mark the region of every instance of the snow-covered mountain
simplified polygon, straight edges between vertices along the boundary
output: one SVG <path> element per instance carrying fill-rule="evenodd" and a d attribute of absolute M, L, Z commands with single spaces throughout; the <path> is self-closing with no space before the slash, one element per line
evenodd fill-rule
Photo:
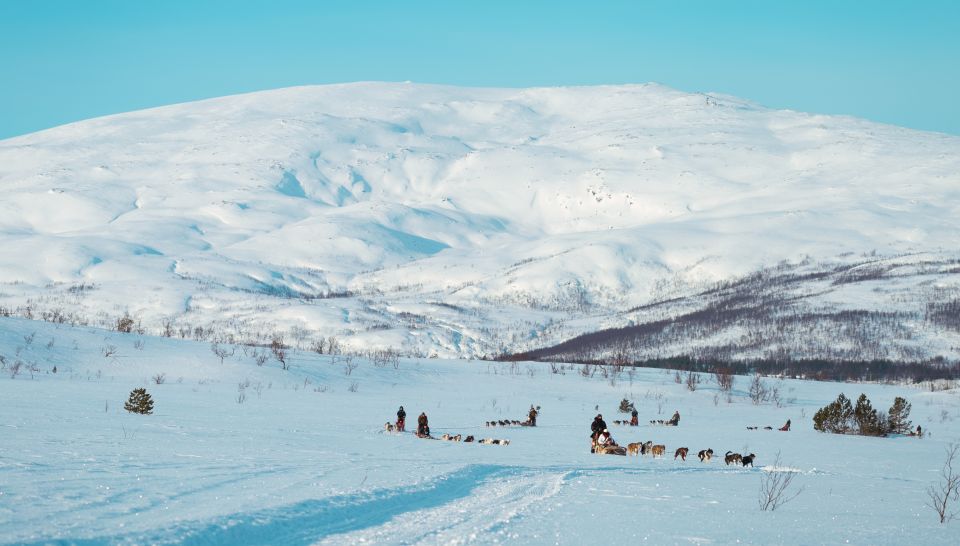
<path fill-rule="evenodd" d="M 478 89 L 399 83 L 361 83 L 293 88 L 202 101 L 93 119 L 0 142 L 0 304 L 5 312 L 48 320 L 110 325 L 126 312 L 150 331 L 263 341 L 280 332 L 301 347 L 329 335 L 355 350 L 390 347 L 421 355 L 476 356 L 543 348 L 598 329 L 701 320 L 705 311 L 751 310 L 701 328 L 681 328 L 682 336 L 631 334 L 628 345 L 637 359 L 688 353 L 743 358 L 777 355 L 917 359 L 935 356 L 960 357 L 960 248 L 960 137 L 909 130 L 851 118 L 772 110 L 731 97 L 677 91 L 657 85 L 519 89 Z M 780 324 L 777 337 L 754 332 L 757 324 Z M 602 344 L 591 349 L 593 357 L 610 349 Z"/>

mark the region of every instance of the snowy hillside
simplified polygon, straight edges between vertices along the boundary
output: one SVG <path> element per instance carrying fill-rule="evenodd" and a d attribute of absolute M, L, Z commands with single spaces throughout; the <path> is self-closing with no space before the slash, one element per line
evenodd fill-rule
<path fill-rule="evenodd" d="M 279 332 L 303 347 L 333 335 L 349 349 L 394 348 L 413 355 L 475 356 L 542 348 L 594 330 L 668 320 L 713 306 L 736 307 L 734 299 L 703 297 L 774 273 L 789 276 L 791 298 L 764 308 L 763 321 L 784 319 L 792 333 L 782 339 L 741 341 L 750 324 L 732 320 L 652 351 L 648 341 L 631 344 L 638 359 L 691 352 L 742 359 L 774 354 L 829 357 L 821 347 L 880 344 L 863 356 L 910 360 L 935 356 L 960 357 L 960 325 L 948 318 L 960 299 L 960 138 L 897 128 L 849 118 L 770 110 L 735 98 L 678 92 L 658 85 L 525 89 L 476 89 L 410 84 L 360 83 L 287 89 L 221 98 L 89 120 L 0 142 L 0 308 L 17 316 L 108 326 L 128 312 L 150 333 L 239 339 L 262 342 Z M 840 317 L 844 311 L 890 317 L 862 329 Z"/>
<path fill-rule="evenodd" d="M 924 491 L 938 482 L 946 445 L 960 438 L 960 394 L 957 389 L 932 392 L 928 386 L 877 385 L 762 379 L 769 389 L 779 389 L 779 401 L 754 405 L 748 396 L 749 378 L 735 377 L 729 396 L 708 380 L 692 393 L 668 371 L 640 369 L 583 376 L 580 366 L 431 359 L 379 361 L 290 350 L 285 371 L 273 356 L 258 367 L 255 348 L 224 345 L 223 361 L 207 343 L 0 317 L 0 544 L 534 544 L 588 545 L 602 535 L 610 543 L 693 544 L 956 544 L 958 521 L 940 525 Z M 819 433 L 812 430 L 811 415 L 842 392 L 854 400 L 863 391 L 882 412 L 900 395 L 912 403 L 911 421 L 927 430 L 925 437 L 862 437 Z M 601 412 L 619 444 L 649 440 L 667 446 L 665 458 L 594 455 L 589 452 L 589 424 Z M 456 434 L 511 440 L 506 446 L 424 439 L 382 431 L 402 403 L 411 429 L 421 411 L 426 412 L 433 435 Z M 761 511 L 758 504 L 763 481 L 773 476 L 794 476 L 786 496 L 799 495 L 774 511 Z M 155 402 L 153 415 L 129 414 L 122 408 L 130 390 L 145 386 Z M 486 420 L 524 419 L 531 403 L 542 407 L 536 427 L 486 427 Z M 640 427 L 613 425 L 629 415 L 615 411 L 624 396 L 637 404 Z M 724 464 L 726 451 L 756 454 L 755 467 Z M 650 425 L 648 421 L 667 418 L 676 410 L 682 416 L 678 427 Z M 695 453 L 710 448 L 716 456 L 702 463 Z M 679 446 L 691 449 L 686 461 L 672 456 Z M 764 430 L 763 426 L 777 427 L 791 419 L 791 431 Z"/>

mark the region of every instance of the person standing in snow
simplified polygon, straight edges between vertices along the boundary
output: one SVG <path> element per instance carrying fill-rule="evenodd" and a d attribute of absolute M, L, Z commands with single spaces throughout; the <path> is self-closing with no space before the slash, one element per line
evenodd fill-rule
<path fill-rule="evenodd" d="M 406 413 L 403 407 L 404 406 L 400 406 L 397 415 L 397 420 L 396 427 L 397 425 L 397 430 L 401 432 L 405 431 L 405 421 Z"/>
<path fill-rule="evenodd" d="M 677 426 L 679 424 L 680 416 L 679 411 L 675 411 L 675 412 L 672 417 L 668 423 L 673 426 Z"/>
<path fill-rule="evenodd" d="M 638 411 L 635 409 L 633 409 L 631 415 L 630 425 L 633 426 L 638 426 Z"/>
<path fill-rule="evenodd" d="M 529 426 L 536 426 L 536 421 L 538 414 L 537 409 L 532 405 L 531 405 L 528 416 L 528 422 Z"/>
<path fill-rule="evenodd" d="M 425 413 L 426 412 L 422 412 L 418 418 L 418 422 L 417 435 L 423 437 L 428 437 L 430 434 L 428 423 L 428 419 Z"/>

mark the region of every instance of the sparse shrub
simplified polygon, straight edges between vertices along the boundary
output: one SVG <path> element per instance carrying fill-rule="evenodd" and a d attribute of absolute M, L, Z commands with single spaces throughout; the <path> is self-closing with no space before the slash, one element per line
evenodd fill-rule
<path fill-rule="evenodd" d="M 380 368 L 385 367 L 391 363 L 395 369 L 398 368 L 399 352 L 392 349 L 386 349 L 382 350 L 373 351 L 369 356 L 374 366 Z"/>
<path fill-rule="evenodd" d="M 127 401 L 124 405 L 124 409 L 129 412 L 147 415 L 152 414 L 154 406 L 154 403 L 150 394 L 143 388 L 137 388 L 132 390 Z"/>
<path fill-rule="evenodd" d="M 265 352 L 253 351 L 252 355 L 256 364 L 261 367 L 265 364 L 269 357 Z"/>
<path fill-rule="evenodd" d="M 701 381 L 700 375 L 692 371 L 687 373 L 685 383 L 688 390 L 692 392 L 696 391 L 697 387 Z"/>
<path fill-rule="evenodd" d="M 331 355 L 339 355 L 342 351 L 342 347 L 340 343 L 336 337 L 330 336 L 327 340 L 327 353 Z"/>
<path fill-rule="evenodd" d="M 287 354 L 283 336 L 279 334 L 275 334 L 272 338 L 270 348 L 274 356 L 281 365 L 282 370 L 288 370 L 289 366 L 287 360 Z"/>
<path fill-rule="evenodd" d="M 236 348 L 232 346 L 229 350 L 225 347 L 221 346 L 215 341 L 211 343 L 211 350 L 215 356 L 219 358 L 221 365 L 224 363 L 225 358 L 234 356 Z"/>
<path fill-rule="evenodd" d="M 715 370 L 713 378 L 721 391 L 725 392 L 729 392 L 732 390 L 734 383 L 734 376 L 728 367 Z"/>
<path fill-rule="evenodd" d="M 348 388 L 348 391 L 354 393 L 358 391 L 359 387 L 359 382 L 357 381 L 353 381 Z"/>
<path fill-rule="evenodd" d="M 238 404 L 243 404 L 246 399 L 246 392 L 245 394 L 246 388 L 250 386 L 249 378 L 247 380 L 238 384 L 238 394 L 236 400 Z"/>
<path fill-rule="evenodd" d="M 947 456 L 940 474 L 940 483 L 927 487 L 928 505 L 938 513 L 940 524 L 948 522 L 958 515 L 960 511 L 950 509 L 950 503 L 960 501 L 960 475 L 954 467 L 960 448 L 960 444 L 952 443 L 946 447 Z"/>
<path fill-rule="evenodd" d="M 164 373 L 158 373 L 152 377 L 153 382 L 158 385 L 161 385 L 165 383 L 166 378 L 166 374 Z"/>
<path fill-rule="evenodd" d="M 358 366 L 358 364 L 354 362 L 352 356 L 348 356 L 344 362 L 344 374 L 349 377 L 354 369 L 355 370 Z"/>
<path fill-rule="evenodd" d="M 134 329 L 135 321 L 132 317 L 125 313 L 124 316 L 117 319 L 115 328 L 117 332 L 124 333 L 131 333 Z"/>
<path fill-rule="evenodd" d="M 797 474 L 789 471 L 784 471 L 781 467 L 781 462 L 780 453 L 778 452 L 774 461 L 773 467 L 770 471 L 764 472 L 761 478 L 761 484 L 759 496 L 759 506 L 762 511 L 774 511 L 779 507 L 796 498 L 803 491 L 803 487 L 792 493 L 788 492 Z"/>
<path fill-rule="evenodd" d="M 759 374 L 755 374 L 748 389 L 749 396 L 754 405 L 758 405 L 762 402 L 766 395 L 766 387 Z"/>
<path fill-rule="evenodd" d="M 133 347 L 137 350 L 143 350 L 145 343 L 143 339 L 138 339 L 134 341 Z"/>
<path fill-rule="evenodd" d="M 33 332 L 30 334 L 22 336 L 27 346 L 30 346 L 34 340 L 37 332 Z"/>

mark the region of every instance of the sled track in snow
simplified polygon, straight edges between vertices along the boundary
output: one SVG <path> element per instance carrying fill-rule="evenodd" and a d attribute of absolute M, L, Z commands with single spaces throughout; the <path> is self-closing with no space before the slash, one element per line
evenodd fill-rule
<path fill-rule="evenodd" d="M 615 473 L 625 475 L 700 473 L 740 473 L 761 472 L 762 468 L 748 469 L 713 464 L 669 467 L 644 467 L 627 465 L 588 468 L 564 466 L 530 467 L 487 465 L 471 465 L 420 484 L 305 501 L 285 506 L 225 516 L 175 526 L 165 529 L 86 539 L 61 538 L 38 542 L 34 544 L 74 544 L 78 545 L 121 544 L 253 545 L 267 544 L 467 544 L 477 541 L 489 541 L 490 534 L 506 528 L 516 518 L 522 517 L 527 509 L 558 494 L 566 481 L 600 474 Z"/>
<path fill-rule="evenodd" d="M 220 517 L 159 530 L 87 539 L 62 538 L 40 541 L 34 544 L 134 544 L 241 545 L 276 544 L 299 545 L 315 544 L 330 537 L 329 544 L 361 541 L 367 537 L 377 542 L 409 543 L 430 542 L 429 536 L 443 533 L 444 529 L 457 529 L 460 520 L 465 519 L 460 510 L 474 510 L 484 514 L 485 505 L 496 506 L 496 510 L 488 507 L 483 518 L 489 518 L 492 512 L 509 513 L 526 505 L 525 499 L 536 500 L 537 493 L 551 490 L 540 483 L 550 477 L 558 490 L 562 476 L 551 476 L 521 468 L 490 465 L 472 465 L 421 484 L 306 501 L 280 507 Z"/>

